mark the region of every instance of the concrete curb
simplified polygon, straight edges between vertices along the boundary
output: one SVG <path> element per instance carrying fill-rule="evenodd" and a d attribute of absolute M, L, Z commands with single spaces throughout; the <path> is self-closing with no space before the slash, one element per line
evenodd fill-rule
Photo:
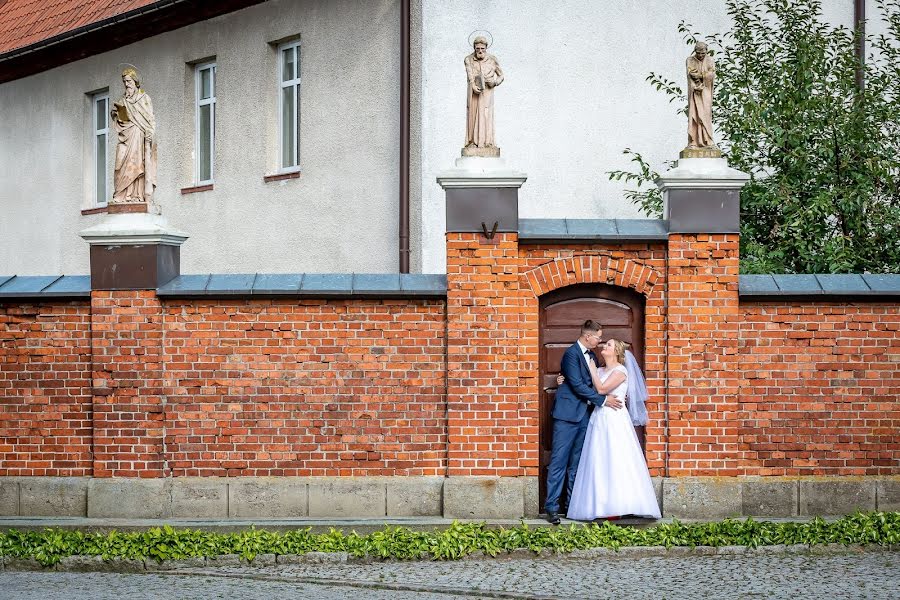
<path fill-rule="evenodd" d="M 226 567 L 255 568 L 273 567 L 277 565 L 338 563 L 365 564 L 376 562 L 412 562 L 393 559 L 382 560 L 369 555 L 357 557 L 344 552 L 312 552 L 301 555 L 259 554 L 251 562 L 238 555 L 225 555 L 213 557 L 193 557 L 159 562 L 150 558 L 137 559 L 119 558 L 104 559 L 99 556 L 68 556 L 52 567 L 43 567 L 34 558 L 0 557 L 0 571 L 114 572 L 118 573 L 165 572 Z M 674 556 L 722 556 L 792 554 L 825 555 L 870 552 L 900 552 L 900 545 L 889 546 L 829 543 L 810 546 L 802 544 L 761 546 L 754 548 L 742 546 L 675 546 L 668 548 L 661 546 L 627 546 L 616 549 L 601 547 L 556 553 L 547 548 L 536 553 L 527 549 L 518 549 L 491 557 L 477 550 L 459 560 L 516 560 L 554 557 L 578 559 L 626 559 Z M 426 557 L 419 560 L 430 560 Z"/>

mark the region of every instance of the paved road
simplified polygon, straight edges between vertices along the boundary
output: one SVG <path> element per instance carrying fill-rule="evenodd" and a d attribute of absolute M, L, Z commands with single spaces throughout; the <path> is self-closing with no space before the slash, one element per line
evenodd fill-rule
<path fill-rule="evenodd" d="M 469 560 L 454 562 L 398 562 L 362 564 L 342 563 L 280 565 L 269 567 L 241 567 L 199 568 L 164 574 L 48 573 L 0 572 L 0 597 L 21 600 L 85 600 L 237 598 L 248 600 L 282 598 L 427 600 L 438 598 L 651 598 L 655 599 L 704 598 L 856 598 L 893 600 L 900 597 L 900 552 L 879 552 L 852 552 L 826 555 L 788 554 L 721 556 L 606 557 L 590 559 L 554 558 L 520 558 Z"/>
<path fill-rule="evenodd" d="M 244 578 L 238 579 L 194 575 L 172 574 L 50 573 L 0 573 L 0 600 L 162 600 L 203 599 L 278 600 L 314 598 L 318 600 L 343 600 L 347 598 L 381 600 L 434 600 L 446 598 L 445 594 L 424 593 L 369 589 L 360 590 L 349 587 L 323 585 L 290 581 L 270 581 Z"/>

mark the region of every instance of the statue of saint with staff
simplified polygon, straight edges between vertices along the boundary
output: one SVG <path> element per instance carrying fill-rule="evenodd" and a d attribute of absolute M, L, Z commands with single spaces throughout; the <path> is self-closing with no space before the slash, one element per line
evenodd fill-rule
<path fill-rule="evenodd" d="M 495 56 L 487 53 L 489 43 L 486 35 L 477 35 L 472 42 L 473 52 L 466 57 L 464 61 L 468 85 L 466 139 L 461 156 L 497 157 L 500 153 L 495 141 L 494 128 L 494 89 L 504 81 L 504 75 Z"/>

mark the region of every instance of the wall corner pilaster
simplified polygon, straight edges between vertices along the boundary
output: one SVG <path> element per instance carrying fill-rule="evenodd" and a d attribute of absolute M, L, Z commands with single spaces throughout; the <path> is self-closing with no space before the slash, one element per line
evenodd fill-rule
<path fill-rule="evenodd" d="M 447 229 L 446 240 L 447 275 L 448 363 L 448 475 L 453 476 L 480 476 L 519 477 L 526 473 L 520 462 L 520 442 L 519 337 L 523 322 L 519 276 L 518 219 L 518 189 L 525 180 L 525 175 L 506 168 L 493 159 L 464 160 L 463 166 L 441 174 L 437 179 L 446 192 Z"/>
<path fill-rule="evenodd" d="M 739 400 L 740 382 L 738 373 L 739 313 L 739 191 L 749 179 L 748 175 L 728 167 L 726 159 L 713 158 L 680 159 L 676 167 L 661 176 L 657 183 L 663 193 L 665 217 L 669 225 L 666 268 L 667 302 L 667 345 L 665 351 L 668 368 L 668 449 L 667 475 L 676 477 L 709 475 L 734 476 L 743 474 L 739 446 Z"/>

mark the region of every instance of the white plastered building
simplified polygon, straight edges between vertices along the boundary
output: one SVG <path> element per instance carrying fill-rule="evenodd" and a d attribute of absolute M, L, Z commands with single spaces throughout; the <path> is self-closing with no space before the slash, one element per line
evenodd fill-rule
<path fill-rule="evenodd" d="M 111 22 L 105 31 L 84 33 L 86 57 L 27 73 L 29 47 L 53 56 L 46 38 L 0 51 L 0 73 L 14 63 L 27 74 L 3 77 L 0 86 L 0 275 L 87 274 L 89 248 L 77 233 L 99 221 L 112 184 L 114 133 L 99 117 L 122 92 L 120 73 L 125 63 L 137 66 L 155 109 L 160 172 L 154 200 L 171 223 L 191 236 L 182 248 L 182 273 L 330 272 L 389 273 L 398 271 L 401 109 L 400 104 L 402 0 L 259 0 L 226 2 L 220 14 L 181 26 L 149 24 L 137 39 L 105 49 L 90 36 L 110 36 L 128 24 Z M 642 216 L 605 173 L 628 166 L 625 147 L 640 151 L 654 165 L 675 157 L 685 142 L 685 123 L 665 97 L 644 80 L 651 71 L 680 82 L 688 50 L 676 29 L 682 19 L 703 33 L 724 32 L 731 26 L 722 0 L 562 0 L 551 4 L 538 0 L 414 0 L 410 8 L 410 267 L 413 272 L 439 273 L 444 271 L 444 203 L 434 177 L 458 156 L 464 134 L 466 84 L 463 63 L 472 30 L 488 30 L 507 80 L 496 91 L 497 138 L 506 164 L 529 175 L 520 192 L 520 218 L 632 218 Z M 851 26 L 854 0 L 824 0 L 826 19 Z M 285 52 L 299 61 L 299 73 L 284 74 Z M 300 116 L 296 130 L 285 124 L 286 106 Z M 169 2 L 121 2 L 148 10 Z M 59 42 L 71 53 L 80 41 Z M 877 6 L 867 0 L 870 17 Z"/>

